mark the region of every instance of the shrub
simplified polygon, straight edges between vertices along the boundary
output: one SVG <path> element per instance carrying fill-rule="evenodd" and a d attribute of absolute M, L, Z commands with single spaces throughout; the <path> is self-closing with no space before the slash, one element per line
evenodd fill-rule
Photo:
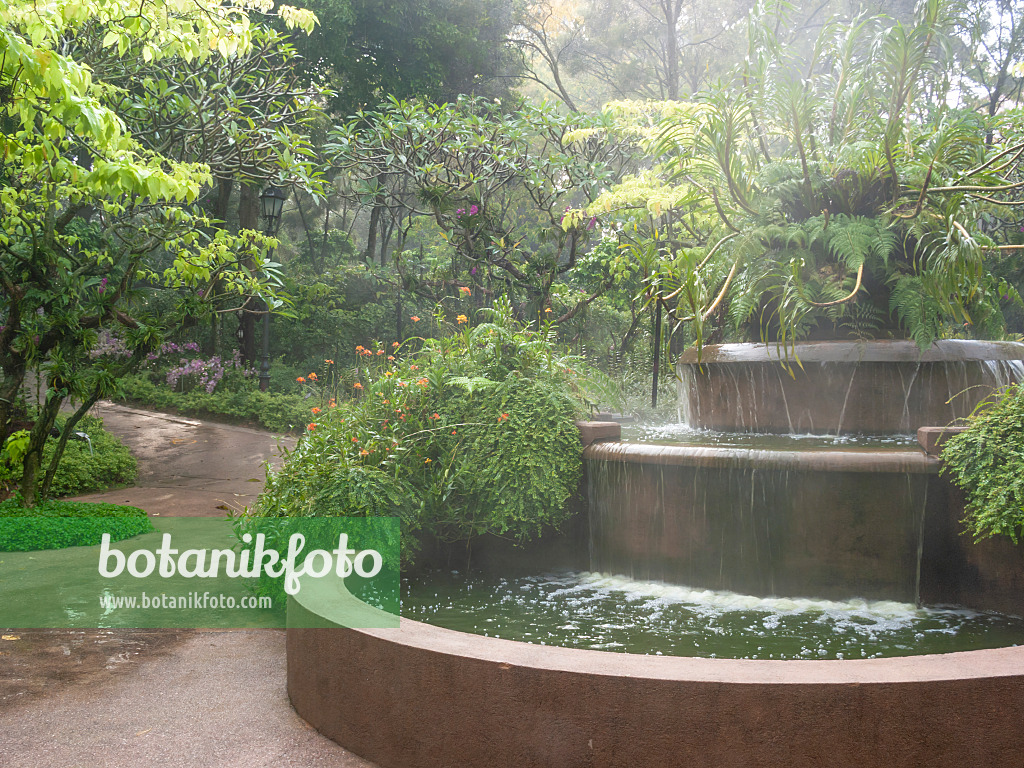
<path fill-rule="evenodd" d="M 72 440 L 68 442 L 51 484 L 50 493 L 54 496 L 70 496 L 105 490 L 113 486 L 131 485 L 136 480 L 137 462 L 128 449 L 118 438 L 102 428 L 102 419 L 85 415 L 74 429 L 89 435 L 92 448 L 84 441 Z M 47 440 L 43 454 L 43 466 L 48 466 L 56 446 L 57 440 Z"/>
<path fill-rule="evenodd" d="M 949 439 L 942 450 L 943 469 L 966 493 L 965 524 L 976 539 L 994 535 L 1007 535 L 1017 544 L 1024 533 L 1024 387 L 1018 384 L 1009 388 L 999 396 L 995 403 L 972 418 L 966 431 Z"/>
<path fill-rule="evenodd" d="M 102 503 L 48 501 L 30 509 L 22 508 L 19 497 L 0 502 L 0 551 L 6 552 L 57 549 L 73 546 L 90 546 L 99 544 L 103 533 L 110 533 L 112 541 L 119 541 L 154 530 L 144 511 L 134 507 Z"/>
<path fill-rule="evenodd" d="M 470 328 L 464 315 L 456 319 L 467 327 L 446 338 L 422 340 L 422 349 L 399 360 L 400 349 L 356 348 L 366 361 L 361 378 L 351 385 L 357 397 L 339 402 L 318 380 L 311 388 L 320 395 L 310 413 L 306 433 L 279 471 L 271 473 L 252 514 L 256 516 L 395 515 L 403 521 L 403 555 L 408 560 L 415 547 L 415 534 L 425 532 L 451 541 L 491 532 L 523 542 L 550 525 L 557 525 L 568 517 L 568 501 L 578 487 L 581 469 L 581 447 L 574 421 L 583 409 L 574 392 L 574 375 L 568 359 L 559 355 L 552 345 L 553 331 L 531 332 L 516 328 L 507 304 L 488 312 L 492 321 Z"/>
<path fill-rule="evenodd" d="M 307 398 L 297 394 L 284 394 L 276 392 L 260 392 L 253 384 L 250 388 L 241 390 L 218 389 L 211 394 L 200 388 L 185 393 L 174 392 L 162 384 L 155 384 L 145 376 L 137 375 L 125 377 L 121 380 L 121 400 L 161 410 L 172 410 L 181 414 L 246 423 L 258 424 L 272 431 L 288 431 L 303 428 L 308 421 L 309 405 Z"/>

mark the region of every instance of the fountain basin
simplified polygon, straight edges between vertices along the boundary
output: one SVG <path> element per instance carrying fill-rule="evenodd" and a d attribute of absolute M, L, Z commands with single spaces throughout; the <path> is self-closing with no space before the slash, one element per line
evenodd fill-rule
<path fill-rule="evenodd" d="M 969 415 L 977 404 L 997 388 L 1024 379 L 1024 343 L 941 339 L 923 352 L 913 342 L 884 340 L 852 342 L 802 342 L 786 348 L 762 344 L 726 344 L 686 350 L 677 363 L 685 422 L 696 428 L 729 431 L 836 434 L 859 433 L 911 433 L 921 426 L 944 426 Z"/>
<path fill-rule="evenodd" d="M 1019 722 L 1024 708 L 1024 647 L 929 656 L 846 661 L 761 661 L 639 656 L 533 645 L 461 633 L 403 619 L 400 629 L 289 629 L 287 633 L 288 691 L 296 711 L 324 735 L 384 768 L 471 766 L 590 766 L 594 768 L 695 765 L 809 768 L 877 765 L 889 768 L 956 768 L 1018 764 L 1024 741 Z M 288 610 L 306 610 L 297 600 Z"/>

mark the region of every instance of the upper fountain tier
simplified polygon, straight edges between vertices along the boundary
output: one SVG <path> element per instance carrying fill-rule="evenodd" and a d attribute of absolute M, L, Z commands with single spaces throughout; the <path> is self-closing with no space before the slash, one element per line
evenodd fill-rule
<path fill-rule="evenodd" d="M 683 420 L 692 427 L 724 431 L 833 434 L 862 433 L 875 434 L 912 433 L 920 426 L 944 426 L 970 414 L 978 403 L 999 387 L 1024 380 L 1024 343 L 942 339 L 923 352 L 911 341 L 872 341 L 799 343 L 786 349 L 778 345 L 746 343 L 704 346 L 699 361 L 696 348 L 685 351 L 677 361 Z"/>

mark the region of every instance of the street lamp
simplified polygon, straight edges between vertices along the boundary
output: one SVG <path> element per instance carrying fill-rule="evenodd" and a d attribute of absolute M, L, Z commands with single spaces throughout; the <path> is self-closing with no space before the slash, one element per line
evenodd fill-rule
<path fill-rule="evenodd" d="M 272 237 L 276 235 L 280 225 L 284 204 L 288 194 L 286 190 L 270 184 L 260 195 L 261 213 L 266 222 L 265 234 Z M 262 356 L 259 379 L 259 390 L 268 391 L 270 379 L 270 308 L 268 303 L 264 301 L 264 307 L 262 349 Z"/>

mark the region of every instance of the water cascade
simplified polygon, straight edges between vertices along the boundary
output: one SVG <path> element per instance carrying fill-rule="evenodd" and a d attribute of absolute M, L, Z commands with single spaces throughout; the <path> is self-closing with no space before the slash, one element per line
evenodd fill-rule
<path fill-rule="evenodd" d="M 940 462 L 909 441 L 920 426 L 945 426 L 969 413 L 995 389 L 1024 379 L 1024 344 L 946 340 L 922 353 L 913 343 L 900 341 L 806 343 L 784 350 L 765 345 L 733 344 L 688 351 L 678 362 L 682 408 L 691 437 L 677 444 L 598 442 L 586 448 L 592 568 L 596 571 L 761 596 L 777 595 L 842 599 L 851 597 L 919 603 L 935 591 L 926 583 L 936 568 L 927 555 L 947 550 L 929 526 L 948 525 L 947 492 L 937 475 Z"/>

